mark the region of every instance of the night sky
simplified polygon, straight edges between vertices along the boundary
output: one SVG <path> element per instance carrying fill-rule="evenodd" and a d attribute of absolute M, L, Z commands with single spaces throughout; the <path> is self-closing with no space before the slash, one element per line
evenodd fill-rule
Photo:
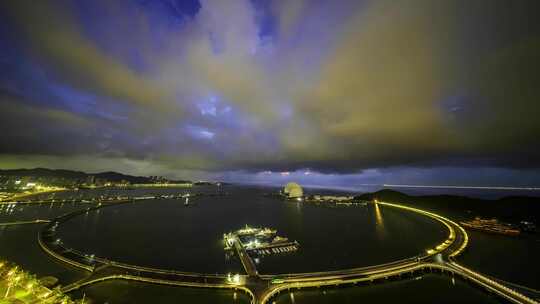
<path fill-rule="evenodd" d="M 478 0 L 299 1 L 229 0 L 134 0 L 42 1 L 6 0 L 0 2 L 0 168 L 43 167 L 98 171 L 114 170 L 138 175 L 163 175 L 175 178 L 207 178 L 234 181 L 279 183 L 293 179 L 307 184 L 352 186 L 363 183 L 540 186 L 540 1 Z"/>

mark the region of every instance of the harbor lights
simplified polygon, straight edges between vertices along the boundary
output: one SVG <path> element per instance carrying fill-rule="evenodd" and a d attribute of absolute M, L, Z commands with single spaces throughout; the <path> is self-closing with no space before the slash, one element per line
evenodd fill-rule
<path fill-rule="evenodd" d="M 435 261 L 440 264 L 443 264 L 444 262 L 443 257 L 441 253 L 439 253 L 435 255 Z"/>
<path fill-rule="evenodd" d="M 238 274 L 231 275 L 229 272 L 227 275 L 227 282 L 231 284 L 240 284 L 240 275 Z"/>
<path fill-rule="evenodd" d="M 86 257 L 89 261 L 93 261 L 95 257 L 95 254 L 87 255 L 89 254 L 85 255 Z"/>
<path fill-rule="evenodd" d="M 227 246 L 228 247 L 232 247 L 234 245 L 235 237 L 230 234 L 224 234 L 224 239 L 225 243 Z"/>
<path fill-rule="evenodd" d="M 40 298 L 43 299 L 44 299 L 50 296 L 52 292 L 50 291 L 46 291 L 48 292 L 45 292 L 39 295 Z"/>
<path fill-rule="evenodd" d="M 436 253 L 436 251 L 432 249 L 428 249 L 427 251 L 426 249 L 426 253 L 429 255 L 432 255 Z"/>
<path fill-rule="evenodd" d="M 258 248 L 260 245 L 260 243 L 258 239 L 253 239 L 255 240 L 252 240 L 246 244 L 246 248 L 249 249 Z"/>

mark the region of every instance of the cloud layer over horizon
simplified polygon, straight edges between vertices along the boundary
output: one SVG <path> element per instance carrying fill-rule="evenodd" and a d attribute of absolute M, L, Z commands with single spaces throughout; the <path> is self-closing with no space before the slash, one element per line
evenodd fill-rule
<path fill-rule="evenodd" d="M 533 182 L 539 171 L 540 98 L 540 26 L 535 15 L 539 7 L 536 1 L 507 2 L 502 0 L 458 1 L 288 1 L 240 0 L 218 1 L 139 0 L 109 1 L 21 1 L 0 3 L 0 16 L 5 22 L 0 27 L 0 127 L 0 167 L 43 166 L 106 170 L 110 168 L 141 174 L 163 172 L 169 176 L 202 175 L 241 179 L 268 171 L 311 171 L 326 174 L 368 174 L 372 172 L 401 172 L 402 168 L 414 170 L 439 170 L 451 180 L 452 167 L 474 172 L 477 168 L 498 168 L 505 177 L 527 171 L 527 182 Z M 244 172 L 232 177 L 226 172 Z"/>

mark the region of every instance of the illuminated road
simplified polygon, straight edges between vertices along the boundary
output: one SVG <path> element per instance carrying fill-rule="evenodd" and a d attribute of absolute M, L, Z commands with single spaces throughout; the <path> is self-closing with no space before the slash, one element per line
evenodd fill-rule
<path fill-rule="evenodd" d="M 239 257 L 246 272 L 249 276 L 258 276 L 258 272 L 256 268 L 255 264 L 245 249 L 242 245 L 239 239 L 235 237 L 234 241 L 234 245 L 237 252 L 238 257 Z"/>
<path fill-rule="evenodd" d="M 273 275 L 259 275 L 255 265 L 239 241 L 235 239 L 235 248 L 248 275 L 217 275 L 158 269 L 126 264 L 86 254 L 64 246 L 55 236 L 56 227 L 63 222 L 75 216 L 114 204 L 101 205 L 63 215 L 55 219 L 45 226 L 39 234 L 39 244 L 43 250 L 58 260 L 89 272 L 86 278 L 63 287 L 62 292 L 68 292 L 101 281 L 117 279 L 131 280 L 178 286 L 210 288 L 225 288 L 243 291 L 251 297 L 254 304 L 263 304 L 268 303 L 283 291 L 304 288 L 346 285 L 385 281 L 392 278 L 399 278 L 403 276 L 411 276 L 418 272 L 427 271 L 438 271 L 454 276 L 459 276 L 513 303 L 537 304 L 538 302 L 488 277 L 457 264 L 454 258 L 465 250 L 468 244 L 468 237 L 466 231 L 454 221 L 428 211 L 397 204 L 375 201 L 375 208 L 395 208 L 424 215 L 438 221 L 448 229 L 448 236 L 443 242 L 411 258 L 373 266 L 335 271 Z"/>

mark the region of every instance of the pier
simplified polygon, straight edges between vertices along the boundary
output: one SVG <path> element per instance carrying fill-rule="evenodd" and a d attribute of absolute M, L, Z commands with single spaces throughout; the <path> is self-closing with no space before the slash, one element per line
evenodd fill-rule
<path fill-rule="evenodd" d="M 258 276 L 258 272 L 256 268 L 255 264 L 245 249 L 238 238 L 235 238 L 234 242 L 234 246 L 236 250 L 238 256 L 248 276 Z"/>
<path fill-rule="evenodd" d="M 295 252 L 299 247 L 299 243 L 295 241 L 296 242 L 289 242 L 280 244 L 272 245 L 261 246 L 256 248 L 250 249 L 248 250 L 262 256 L 267 255 L 273 254 L 284 253 Z"/>

